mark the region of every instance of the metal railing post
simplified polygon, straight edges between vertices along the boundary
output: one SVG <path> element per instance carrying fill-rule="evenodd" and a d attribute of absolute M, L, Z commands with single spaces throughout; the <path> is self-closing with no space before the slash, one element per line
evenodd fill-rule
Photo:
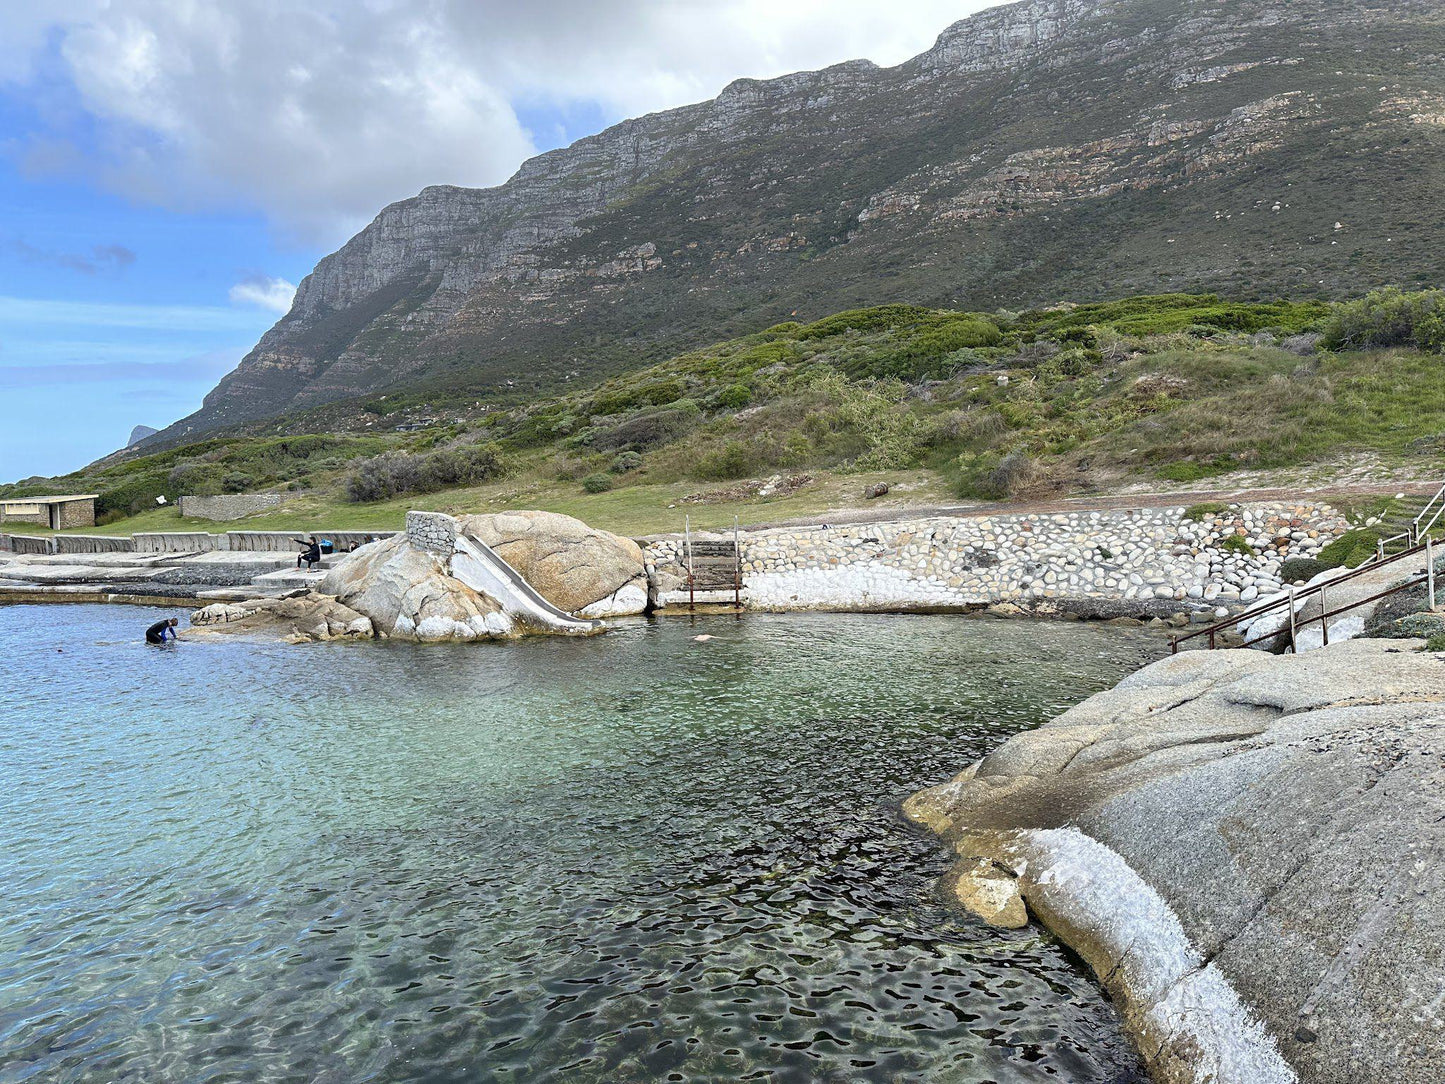
<path fill-rule="evenodd" d="M 1297 640 L 1297 614 L 1296 587 L 1291 584 L 1289 602 L 1289 624 L 1290 652 L 1298 655 Z"/>
<path fill-rule="evenodd" d="M 690 533 L 690 516 L 685 515 L 685 534 L 689 593 L 689 611 L 695 611 L 695 584 L 692 548 Z"/>
<path fill-rule="evenodd" d="M 741 571 L 741 553 L 739 539 L 739 517 L 735 515 L 734 534 L 735 580 L 735 608 L 740 609 Z"/>
<path fill-rule="evenodd" d="M 1325 586 L 1321 585 L 1320 595 L 1321 611 L 1322 637 L 1322 646 L 1327 647 L 1329 643 L 1328 618 L 1328 609 L 1326 595 Z"/>
<path fill-rule="evenodd" d="M 1437 612 L 1435 563 L 1433 559 L 1433 542 L 1427 535 L 1425 542 L 1425 547 L 1427 566 L 1427 577 L 1429 608 L 1431 612 Z"/>

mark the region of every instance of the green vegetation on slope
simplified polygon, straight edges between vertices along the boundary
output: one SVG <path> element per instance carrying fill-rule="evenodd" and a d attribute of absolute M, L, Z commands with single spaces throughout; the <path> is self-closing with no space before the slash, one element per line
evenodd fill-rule
<path fill-rule="evenodd" d="M 61 480 L 30 480 L 1 490 L 10 496 L 56 489 L 100 491 L 102 511 L 112 520 L 153 510 L 157 495 L 279 489 L 294 494 L 296 506 L 331 510 L 333 526 L 384 513 L 387 522 L 424 492 L 441 508 L 464 496 L 479 502 L 538 499 L 612 507 L 631 524 L 644 518 L 640 504 L 736 505 L 757 495 L 741 483 L 777 474 L 819 487 L 831 479 L 916 471 L 929 493 L 984 499 L 1081 492 L 1129 480 L 1193 481 L 1242 469 L 1290 467 L 1362 452 L 1391 465 L 1445 458 L 1445 388 L 1434 330 L 1438 300 L 1391 291 L 1338 307 L 1315 302 L 1236 303 L 1208 295 L 1168 295 L 1016 313 L 961 313 L 898 305 L 840 313 L 810 324 L 787 323 L 631 372 L 590 388 L 497 408 L 442 392 L 424 400 L 403 393 L 293 419 L 297 429 L 325 422 L 328 432 L 235 434 L 136 458 L 114 457 Z"/>

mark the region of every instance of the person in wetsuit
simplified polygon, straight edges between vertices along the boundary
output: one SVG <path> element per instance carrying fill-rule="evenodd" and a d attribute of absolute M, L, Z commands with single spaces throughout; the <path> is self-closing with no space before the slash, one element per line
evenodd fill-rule
<path fill-rule="evenodd" d="M 309 541 L 298 539 L 292 540 L 303 547 L 302 553 L 298 554 L 296 566 L 299 570 L 304 560 L 309 570 L 319 564 L 321 560 L 321 547 L 315 536 L 311 536 Z"/>
<path fill-rule="evenodd" d="M 145 635 L 146 642 L 150 644 L 161 644 L 166 641 L 168 632 L 171 640 L 178 638 L 174 628 L 178 625 L 178 618 L 168 618 L 157 622 L 147 629 Z"/>

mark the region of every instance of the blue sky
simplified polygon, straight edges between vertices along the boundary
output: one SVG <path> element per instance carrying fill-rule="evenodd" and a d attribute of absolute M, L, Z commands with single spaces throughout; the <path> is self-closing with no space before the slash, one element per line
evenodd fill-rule
<path fill-rule="evenodd" d="M 483 186 L 500 183 L 529 155 L 574 141 L 624 117 L 708 98 L 737 76 L 766 77 L 858 57 L 894 64 L 926 48 L 946 25 L 987 5 L 979 0 L 686 0 L 431 0 L 423 6 L 399 0 L 193 0 L 32 0 L 0 6 L 0 480 L 73 470 L 123 445 L 133 425 L 164 426 L 188 413 L 285 310 L 294 284 L 387 204 L 435 183 Z"/>
<path fill-rule="evenodd" d="M 254 345 L 282 313 L 244 298 L 246 286 L 299 282 L 334 245 L 286 235 L 258 209 L 174 211 L 110 193 L 83 178 L 28 176 L 21 164 L 0 155 L 0 400 L 5 403 L 0 428 L 0 482 L 75 469 L 124 445 L 134 424 L 162 427 L 196 409 L 204 396 Z M 539 103 L 518 108 L 538 150 L 564 145 L 613 121 L 598 105 L 563 108 Z M 28 130 L 24 105 L 0 96 L 0 142 Z"/>

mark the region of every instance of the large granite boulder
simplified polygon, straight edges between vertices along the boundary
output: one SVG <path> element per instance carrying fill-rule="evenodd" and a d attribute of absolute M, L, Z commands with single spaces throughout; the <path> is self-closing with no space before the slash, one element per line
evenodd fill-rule
<path fill-rule="evenodd" d="M 602 617 L 641 613 L 646 609 L 648 585 L 642 550 L 635 541 L 593 528 L 573 517 L 541 511 L 523 511 L 458 517 L 459 529 L 485 543 L 557 609 L 585 617 Z"/>
<path fill-rule="evenodd" d="M 331 597 L 313 591 L 296 596 L 281 598 L 260 598 L 235 602 L 215 602 L 195 611 L 190 616 L 191 627 L 179 634 L 182 639 L 205 639 L 220 635 L 239 635 L 296 642 L 342 639 L 371 639 L 375 631 L 371 619 Z"/>
<path fill-rule="evenodd" d="M 1251 651 L 1188 652 L 1150 666 L 1035 731 L 1017 735 L 955 780 L 909 799 L 908 815 L 949 838 L 960 859 L 946 888 L 981 915 L 1005 925 L 1017 922 L 1019 901 L 1079 951 L 1113 993 L 1158 1078 L 1164 1082 L 1352 1084 L 1380 1079 L 1399 1084 L 1434 1084 L 1445 1076 L 1445 657 L 1419 651 L 1419 641 L 1351 640 L 1300 655 L 1275 656 Z M 999 873 L 1014 877 L 1015 898 Z"/>
<path fill-rule="evenodd" d="M 515 625 L 495 599 L 469 587 L 451 575 L 447 557 L 411 544 L 403 533 L 361 548 L 329 571 L 318 590 L 368 617 L 384 636 L 425 641 L 464 641 L 518 635 Z"/>

